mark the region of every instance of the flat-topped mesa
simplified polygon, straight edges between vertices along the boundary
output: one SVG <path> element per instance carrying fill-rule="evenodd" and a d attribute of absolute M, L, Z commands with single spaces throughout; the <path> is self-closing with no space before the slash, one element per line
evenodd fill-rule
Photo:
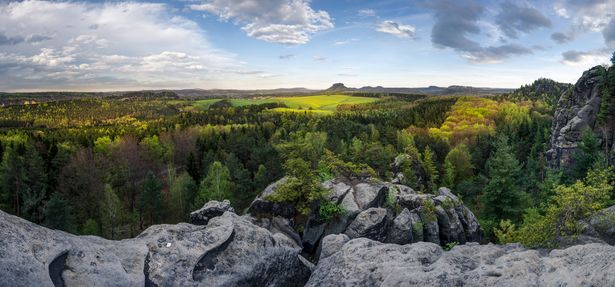
<path fill-rule="evenodd" d="M 447 188 L 440 188 L 436 194 L 426 194 L 420 193 L 407 186 L 370 178 L 351 180 L 338 178 L 323 182 L 322 186 L 329 191 L 328 200 L 342 207 L 343 213 L 327 220 L 320 217 L 318 210 L 313 210 L 308 216 L 301 216 L 289 206 L 281 207 L 280 203 L 268 202 L 266 194 L 271 194 L 284 180 L 271 184 L 253 203 L 248 212 L 268 224 L 274 221 L 281 222 L 282 220 L 288 224 L 284 229 L 284 234 L 294 240 L 299 237 L 305 252 L 319 256 L 321 239 L 330 234 L 344 234 L 352 239 L 362 237 L 388 243 L 405 244 L 422 241 L 427 241 L 442 245 L 453 242 L 462 243 L 482 240 L 480 226 L 474 214 Z M 292 230 L 303 230 L 300 236 Z"/>
<path fill-rule="evenodd" d="M 547 155 L 550 166 L 557 168 L 566 168 L 574 164 L 573 155 L 580 143 L 585 130 L 593 131 L 600 141 L 602 149 L 610 158 L 612 164 L 615 160 L 615 145 L 614 141 L 615 135 L 615 97 L 614 92 L 615 84 L 607 81 L 615 81 L 615 68 L 611 67 L 608 71 L 603 66 L 596 66 L 584 73 L 574 86 L 563 93 L 558 102 L 553 121 L 551 138 Z"/>

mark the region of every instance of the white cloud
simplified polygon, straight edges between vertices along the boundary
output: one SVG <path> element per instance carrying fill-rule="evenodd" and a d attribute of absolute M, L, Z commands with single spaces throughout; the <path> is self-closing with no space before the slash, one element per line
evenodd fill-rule
<path fill-rule="evenodd" d="M 322 10 L 316 11 L 311 8 L 308 0 L 271 0 L 267 1 L 251 0 L 204 0 L 199 4 L 189 5 L 192 10 L 202 11 L 217 15 L 223 21 L 231 21 L 238 25 L 242 25 L 242 29 L 248 36 L 269 42 L 288 44 L 304 44 L 308 42 L 313 34 L 334 27 L 333 21 L 327 12 Z"/>
<path fill-rule="evenodd" d="M 572 50 L 562 53 L 562 63 L 571 66 L 577 66 L 588 67 L 592 66 L 605 64 L 609 62 L 610 51 L 607 49 L 595 49 L 597 50 L 586 51 L 582 51 Z"/>
<path fill-rule="evenodd" d="M 196 23 L 173 13 L 171 8 L 163 4 L 129 2 L 98 4 L 75 2 L 25 1 L 0 4 L 0 31 L 10 31 L 11 36 L 26 39 L 16 44 L 0 46 L 0 90 L 35 89 L 102 89 L 141 88 L 150 86 L 173 87 L 187 87 L 200 80 L 205 81 L 215 78 L 222 72 L 232 73 L 243 65 L 231 54 L 212 47 Z M 38 79 L 38 81 L 28 81 L 24 79 Z"/>
<path fill-rule="evenodd" d="M 390 34 L 400 38 L 414 38 L 415 36 L 416 29 L 414 26 L 401 24 L 393 21 L 387 20 L 379 24 L 376 30 L 380 32 Z"/>
<path fill-rule="evenodd" d="M 376 16 L 376 11 L 372 9 L 362 9 L 358 11 L 358 15 L 360 16 L 367 17 L 372 17 Z"/>
<path fill-rule="evenodd" d="M 615 42 L 615 39 L 611 38 L 609 33 L 607 33 L 610 25 L 615 22 L 615 0 L 560 0 L 553 6 L 557 14 L 565 18 L 570 18 L 573 24 L 577 29 L 595 32 L 602 32 L 606 43 Z"/>

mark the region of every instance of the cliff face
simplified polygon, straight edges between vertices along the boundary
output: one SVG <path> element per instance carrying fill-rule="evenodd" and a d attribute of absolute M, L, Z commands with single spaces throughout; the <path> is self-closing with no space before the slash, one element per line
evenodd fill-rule
<path fill-rule="evenodd" d="M 585 72 L 572 89 L 563 92 L 558 102 L 554 116 L 549 150 L 547 156 L 551 166 L 557 168 L 570 166 L 573 162 L 572 156 L 581 141 L 583 132 L 588 129 L 594 132 L 601 142 L 602 149 L 612 155 L 615 148 L 613 144 L 615 121 L 615 114 L 613 110 L 615 99 L 609 86 L 610 78 L 615 71 L 612 67 L 608 73 L 604 67 L 598 66 Z"/>

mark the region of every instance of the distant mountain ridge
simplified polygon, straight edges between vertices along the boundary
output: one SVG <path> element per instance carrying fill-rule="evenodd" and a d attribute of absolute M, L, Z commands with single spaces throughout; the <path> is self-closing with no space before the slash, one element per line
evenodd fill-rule
<path fill-rule="evenodd" d="M 342 83 L 336 83 L 324 91 L 326 92 L 346 92 L 379 93 L 410 94 L 444 95 L 457 95 L 461 94 L 474 95 L 492 95 L 508 93 L 514 90 L 513 89 L 464 86 L 455 85 L 447 87 L 441 87 L 435 86 L 411 88 L 403 87 L 386 87 L 378 86 L 374 87 L 370 86 L 366 86 L 359 88 L 348 88 Z"/>

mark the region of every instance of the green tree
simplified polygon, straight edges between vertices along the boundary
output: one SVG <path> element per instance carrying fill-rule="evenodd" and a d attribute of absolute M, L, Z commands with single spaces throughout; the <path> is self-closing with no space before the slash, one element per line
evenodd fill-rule
<path fill-rule="evenodd" d="M 226 199 L 231 199 L 232 194 L 231 193 L 233 186 L 233 182 L 231 181 L 230 170 L 219 161 L 215 161 L 209 166 L 207 175 L 199 185 L 197 204 L 195 207 L 200 207 L 207 202 L 212 200 L 216 200 L 220 201 Z"/>
<path fill-rule="evenodd" d="M 455 168 L 453 164 L 449 161 L 445 159 L 444 166 L 444 175 L 442 179 L 442 185 L 446 187 L 453 188 L 455 187 Z"/>
<path fill-rule="evenodd" d="M 455 172 L 455 179 L 454 184 L 456 184 L 463 180 L 468 179 L 474 176 L 474 167 L 472 163 L 472 158 L 468 146 L 464 144 L 460 144 L 448 152 L 445 161 L 449 162 L 453 165 Z"/>
<path fill-rule="evenodd" d="M 28 187 L 26 183 L 27 179 L 24 164 L 23 158 L 14 147 L 7 146 L 4 152 L 2 162 L 0 165 L 1 185 L 3 210 L 13 213 L 18 216 L 22 216 L 21 208 L 23 199 L 23 194 L 27 192 Z"/>
<path fill-rule="evenodd" d="M 58 194 L 54 193 L 46 204 L 45 209 L 45 216 L 44 225 L 49 228 L 61 230 L 69 232 L 74 232 L 74 219 L 72 213 L 72 208 L 69 203 Z"/>
<path fill-rule="evenodd" d="M 185 220 L 190 211 L 192 207 L 191 204 L 194 200 L 197 189 L 196 184 L 192 178 L 188 173 L 184 172 L 177 177 L 173 179 L 170 189 L 170 197 L 171 209 L 173 216 L 173 218 L 177 221 Z"/>
<path fill-rule="evenodd" d="M 582 135 L 582 139 L 579 144 L 577 149 L 572 156 L 574 161 L 574 165 L 572 165 L 571 172 L 570 181 L 584 178 L 587 174 L 588 170 L 596 163 L 604 160 L 603 155 L 600 150 L 600 142 L 594 134 L 592 130 L 588 128 L 583 131 Z"/>
<path fill-rule="evenodd" d="M 424 170 L 427 177 L 427 189 L 432 192 L 436 188 L 436 183 L 439 177 L 438 171 L 435 164 L 433 157 L 433 153 L 428 145 L 427 145 L 423 154 L 422 165 Z"/>
<path fill-rule="evenodd" d="M 302 214 L 306 215 L 310 213 L 313 204 L 325 199 L 327 192 L 320 184 L 319 178 L 315 171 L 311 168 L 310 163 L 300 158 L 291 158 L 285 162 L 284 167 L 286 172 L 287 180 L 284 184 L 278 186 L 274 193 L 269 195 L 268 199 L 274 202 L 284 202 L 291 203 Z"/>
<path fill-rule="evenodd" d="M 96 220 L 89 218 L 91 219 L 87 219 L 82 229 L 81 235 L 99 235 L 99 232 L 100 228 L 98 223 Z"/>
<path fill-rule="evenodd" d="M 267 172 L 267 168 L 264 165 L 260 164 L 255 174 L 254 175 L 254 186 L 256 191 L 259 192 L 263 190 L 269 184 L 269 180 Z"/>
<path fill-rule="evenodd" d="M 115 192 L 109 184 L 105 184 L 105 190 L 103 200 L 100 205 L 101 221 L 102 228 L 103 232 L 103 236 L 110 239 L 117 239 L 117 228 L 124 222 L 126 215 L 119 198 Z"/>
<path fill-rule="evenodd" d="M 503 219 L 509 219 L 515 222 L 519 221 L 521 215 L 526 206 L 527 200 L 527 196 L 524 191 L 520 188 L 519 182 L 520 170 L 520 165 L 518 161 L 514 156 L 510 147 L 506 136 L 500 136 L 496 144 L 495 151 L 489 159 L 487 163 L 488 167 L 488 183 L 483 191 L 481 216 L 498 222 Z"/>
<path fill-rule="evenodd" d="M 46 174 L 43 160 L 33 145 L 27 145 L 24 157 L 25 179 L 27 187 L 23 195 L 23 214 L 26 219 L 36 223 L 41 223 L 43 219 L 44 200 L 47 195 L 47 176 Z"/>
<path fill-rule="evenodd" d="M 139 207 L 140 215 L 142 219 L 147 221 L 149 225 L 159 223 L 162 219 L 165 212 L 164 199 L 161 190 L 161 186 L 156 177 L 154 173 L 150 171 L 147 175 L 145 181 L 143 185 L 143 192 L 139 203 Z"/>

